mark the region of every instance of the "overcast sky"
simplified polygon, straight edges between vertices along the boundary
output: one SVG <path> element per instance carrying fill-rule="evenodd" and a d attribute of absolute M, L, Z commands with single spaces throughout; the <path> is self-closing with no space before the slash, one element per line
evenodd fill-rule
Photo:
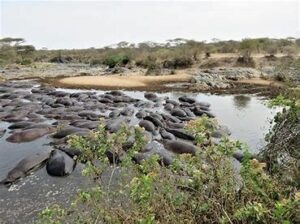
<path fill-rule="evenodd" d="M 195 1 L 191 2 L 181 1 L 55 1 L 6 1 L 0 0 L 1 14 L 1 37 L 24 37 L 28 43 L 35 45 L 37 48 L 46 47 L 50 49 L 67 48 L 78 48 L 101 47 L 122 41 L 134 42 L 151 41 L 156 41 L 160 42 L 178 37 L 199 40 L 209 40 L 213 38 L 224 39 L 240 39 L 248 37 L 300 37 L 300 5 L 299 1 L 213 1 Z"/>

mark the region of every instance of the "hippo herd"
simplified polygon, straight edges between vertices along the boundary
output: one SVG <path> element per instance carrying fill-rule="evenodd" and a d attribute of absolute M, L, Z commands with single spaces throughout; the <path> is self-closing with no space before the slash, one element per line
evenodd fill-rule
<path fill-rule="evenodd" d="M 24 176 L 30 171 L 44 164 L 49 175 L 56 176 L 64 176 L 71 173 L 76 165 L 74 157 L 80 154 L 79 150 L 69 148 L 67 144 L 68 136 L 75 134 L 83 136 L 98 127 L 100 119 L 104 120 L 106 130 L 111 133 L 117 132 L 124 125 L 130 127 L 138 125 L 143 128 L 147 143 L 142 151 L 134 155 L 134 161 L 139 162 L 156 153 L 165 165 L 170 164 L 176 153 L 186 153 L 195 154 L 198 149 L 194 143 L 195 137 L 184 130 L 185 123 L 199 116 L 205 115 L 209 117 L 215 117 L 210 111 L 210 104 L 203 102 L 199 102 L 193 98 L 183 95 L 175 99 L 167 97 L 161 97 L 154 93 L 145 92 L 142 98 L 138 99 L 127 95 L 123 92 L 118 90 L 105 92 L 89 91 L 73 91 L 59 90 L 53 87 L 43 86 L 34 81 L 8 81 L 0 84 L 0 121 L 10 123 L 7 129 L 0 129 L 0 138 L 7 136 L 6 141 L 15 144 L 30 142 L 45 136 L 50 140 L 50 144 L 53 149 L 49 152 L 41 152 L 23 159 L 7 175 L 0 183 L 9 184 Z M 225 134 L 230 134 L 228 130 L 223 127 L 214 134 L 219 138 Z M 128 138 L 127 147 L 134 144 L 134 137 Z M 110 151 L 106 153 L 109 160 L 113 157 Z"/>

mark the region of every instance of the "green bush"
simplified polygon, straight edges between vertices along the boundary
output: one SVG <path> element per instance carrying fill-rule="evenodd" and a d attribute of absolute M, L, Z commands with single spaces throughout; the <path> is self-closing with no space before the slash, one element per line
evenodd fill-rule
<path fill-rule="evenodd" d="M 73 137 L 70 142 L 71 146 L 82 150 L 83 154 L 79 159 L 87 163 L 83 173 L 96 180 L 95 186 L 88 190 L 81 191 L 72 205 L 71 212 L 56 206 L 44 210 L 40 215 L 40 223 L 176 223 L 296 223 L 299 209 L 299 193 L 281 183 L 280 179 L 268 175 L 264 170 L 265 164 L 254 160 L 250 160 L 247 151 L 239 174 L 232 164 L 232 153 L 242 148 L 242 144 L 226 139 L 222 139 L 219 145 L 209 144 L 203 144 L 209 137 L 209 133 L 215 128 L 215 123 L 206 118 L 202 118 L 188 124 L 186 130 L 197 135 L 198 146 L 202 148 L 194 155 L 179 155 L 169 167 L 161 166 L 159 162 L 159 157 L 154 155 L 140 164 L 133 163 L 132 158 L 136 152 L 140 151 L 145 143 L 142 130 L 138 128 L 131 130 L 125 127 L 114 134 L 107 134 L 102 125 L 98 130 L 85 137 Z M 106 150 L 111 150 L 122 157 L 121 163 L 110 165 L 105 155 Z M 122 154 L 122 146 L 134 132 L 135 144 L 126 153 Z M 107 183 L 99 181 L 99 176 L 109 169 L 111 174 Z"/>
<path fill-rule="evenodd" d="M 104 59 L 103 64 L 107 65 L 108 66 L 110 67 L 108 68 L 113 68 L 117 65 L 123 66 L 129 63 L 130 61 L 129 57 L 128 56 L 120 55 L 112 55 L 114 56 L 109 56 Z"/>

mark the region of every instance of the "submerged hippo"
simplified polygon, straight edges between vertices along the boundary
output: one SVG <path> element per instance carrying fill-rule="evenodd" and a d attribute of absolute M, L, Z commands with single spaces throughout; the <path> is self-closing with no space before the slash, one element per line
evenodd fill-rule
<path fill-rule="evenodd" d="M 105 127 L 108 131 L 112 133 L 116 132 L 122 128 L 122 126 L 126 126 L 127 124 L 130 120 L 129 118 L 125 117 L 117 117 L 119 118 L 109 120 L 106 122 L 106 126 Z"/>
<path fill-rule="evenodd" d="M 25 130 L 20 132 L 16 132 L 9 136 L 6 140 L 7 141 L 12 143 L 16 143 L 29 142 L 37 139 L 45 135 L 52 133 L 55 129 L 56 128 L 51 127 L 47 127 L 45 128 L 34 128 Z"/>
<path fill-rule="evenodd" d="M 6 129 L 0 129 L 0 138 L 2 138 L 6 132 Z"/>
<path fill-rule="evenodd" d="M 0 182 L 2 184 L 9 184 L 15 182 L 16 180 L 25 176 L 32 170 L 40 166 L 48 159 L 50 155 L 50 151 L 46 151 L 48 152 L 43 152 L 37 153 L 33 155 L 28 156 L 20 161 L 11 171 L 9 171 L 6 178 Z"/>
<path fill-rule="evenodd" d="M 70 174 L 73 172 L 75 165 L 75 161 L 68 155 L 66 153 L 59 150 L 53 150 L 49 159 L 46 166 L 46 169 L 49 175 L 56 176 L 65 176 Z"/>

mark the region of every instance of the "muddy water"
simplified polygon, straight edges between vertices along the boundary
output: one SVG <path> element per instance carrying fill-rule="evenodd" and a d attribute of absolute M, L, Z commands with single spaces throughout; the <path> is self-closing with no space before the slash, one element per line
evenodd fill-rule
<path fill-rule="evenodd" d="M 216 116 L 216 118 L 220 124 L 228 126 L 232 134 L 231 137 L 234 139 L 238 139 L 248 145 L 251 152 L 255 153 L 259 151 L 265 144 L 264 136 L 267 134 L 272 125 L 269 123 L 280 109 L 281 108 L 270 108 L 266 105 L 266 101 L 261 97 L 254 95 L 218 95 L 203 93 L 190 93 L 170 92 L 168 93 L 156 94 L 162 97 L 168 97 L 171 99 L 177 100 L 181 95 L 186 94 L 195 98 L 201 102 L 207 102 L 211 104 L 211 110 Z M 131 97 L 143 100 L 145 100 L 143 91 L 124 91 L 125 94 Z M 87 92 L 87 90 L 80 90 L 57 88 L 61 91 L 76 92 Z M 102 95 L 105 91 L 95 91 Z M 90 90 L 92 93 L 96 90 Z M 163 111 L 163 107 L 162 109 L 158 111 Z"/>
<path fill-rule="evenodd" d="M 0 187 L 0 223 L 31 223 L 38 212 L 53 203 L 65 205 L 70 201 L 78 189 L 86 187 L 89 183 L 88 180 L 81 176 L 82 166 L 79 165 L 73 173 L 69 176 L 64 178 L 52 177 L 47 174 L 44 167 L 16 183 L 8 189 L 4 187 Z M 227 125 L 232 133 L 232 138 L 238 139 L 248 144 L 251 151 L 256 152 L 265 145 L 264 136 L 268 131 L 271 126 L 270 121 L 274 116 L 278 110 L 268 108 L 262 99 L 253 95 L 230 95 L 222 96 L 206 94 L 188 94 L 200 101 L 210 102 L 211 109 L 220 124 Z M 44 137 L 32 142 L 19 144 L 9 143 L 5 141 L 9 134 L 7 132 L 0 140 L 0 179 L 4 178 L 9 170 L 13 168 L 21 159 L 30 154 L 44 150 L 51 150 L 47 144 L 50 139 Z M 124 93 L 134 98 L 140 99 L 144 99 L 144 92 L 124 91 Z M 157 94 L 160 96 L 166 96 L 172 99 L 176 99 L 184 94 L 172 92 L 172 93 Z M 0 128 L 6 128 L 10 123 L 0 122 Z M 80 90 L 57 89 L 70 92 L 80 92 Z M 100 94 L 105 93 L 102 91 L 96 91 Z M 159 111 L 164 109 L 158 108 Z"/>

